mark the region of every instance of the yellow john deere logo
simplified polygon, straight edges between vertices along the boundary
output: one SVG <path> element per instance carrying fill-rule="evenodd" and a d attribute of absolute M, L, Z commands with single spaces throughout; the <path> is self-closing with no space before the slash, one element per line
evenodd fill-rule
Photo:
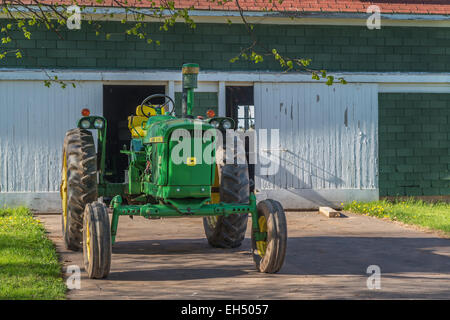
<path fill-rule="evenodd" d="M 194 166 L 198 163 L 197 162 L 195 157 L 188 157 L 186 161 L 186 164 L 189 166 Z"/>
<path fill-rule="evenodd" d="M 151 137 L 150 139 L 150 143 L 159 143 L 163 142 L 163 138 L 162 136 L 159 136 L 155 137 Z"/>

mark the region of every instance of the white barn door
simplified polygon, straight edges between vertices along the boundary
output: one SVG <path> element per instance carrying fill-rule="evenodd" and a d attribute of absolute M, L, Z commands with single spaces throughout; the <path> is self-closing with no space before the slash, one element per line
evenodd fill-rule
<path fill-rule="evenodd" d="M 59 194 L 62 148 L 65 132 L 69 129 L 76 127 L 76 122 L 81 116 L 81 108 L 89 108 L 92 114 L 102 115 L 103 105 L 102 82 L 79 82 L 75 89 L 70 85 L 63 89 L 55 83 L 49 88 L 45 87 L 43 81 L 0 81 L 0 205 L 26 205 L 38 210 L 51 211 L 60 210 Z"/>
<path fill-rule="evenodd" d="M 378 146 L 377 142 L 378 130 L 378 112 L 377 85 L 367 84 L 328 85 L 317 83 L 256 83 L 254 88 L 256 129 L 279 129 L 279 143 L 259 151 L 263 157 L 266 152 L 271 152 L 272 158 L 278 151 L 279 168 L 275 175 L 267 175 L 261 163 L 256 165 L 255 185 L 260 198 L 269 197 L 279 200 L 288 208 L 312 208 L 322 205 L 338 206 L 342 201 L 356 200 L 370 200 L 378 198 Z"/>

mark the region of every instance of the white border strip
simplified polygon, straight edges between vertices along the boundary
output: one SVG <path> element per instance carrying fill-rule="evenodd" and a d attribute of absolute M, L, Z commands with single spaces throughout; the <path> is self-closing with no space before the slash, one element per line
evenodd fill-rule
<path fill-rule="evenodd" d="M 379 93 L 450 93 L 450 85 L 448 84 L 437 83 L 431 84 L 426 83 L 412 84 L 402 84 L 387 83 L 383 84 L 379 84 L 378 89 Z"/>
<path fill-rule="evenodd" d="M 244 15 L 249 23 L 258 24 L 269 24 L 310 25 L 336 25 L 365 26 L 367 19 L 370 15 L 366 13 L 348 12 L 306 12 L 300 11 L 296 12 L 274 11 L 244 11 Z M 423 27 L 450 27 L 450 14 L 412 14 L 390 13 L 383 14 L 383 7 L 381 6 L 381 17 L 383 26 L 400 26 Z M 189 13 L 191 18 L 197 23 L 227 23 L 230 21 L 234 23 L 242 24 L 243 22 L 238 11 L 224 10 L 190 10 Z M 133 15 L 129 13 L 127 14 L 124 8 L 112 7 L 85 7 L 82 12 L 84 18 L 88 17 L 96 20 L 113 21 L 119 21 L 126 17 L 133 20 Z M 26 12 L 28 9 L 22 6 L 16 6 L 16 11 Z M 151 14 L 152 9 L 140 9 L 141 13 Z M 158 18 L 150 18 L 145 21 L 162 21 Z M 8 17 L 4 13 L 0 13 L 0 18 L 4 18 Z M 166 10 L 162 13 L 168 15 L 171 13 Z M 32 6 L 30 7 L 37 9 L 39 7 Z M 43 10 L 47 10 L 44 6 Z"/>
<path fill-rule="evenodd" d="M 365 201 L 371 201 L 378 200 L 379 193 L 378 189 L 291 189 L 287 190 L 283 189 L 277 190 L 262 190 L 256 193 L 258 201 L 270 198 L 276 199 L 282 203 L 285 209 L 316 209 L 320 206 L 340 207 L 340 202 L 350 202 L 354 200 Z M 24 206 L 28 207 L 34 211 L 44 213 L 61 213 L 61 201 L 59 192 L 0 192 L 0 204 L 13 207 L 18 206 Z"/>
<path fill-rule="evenodd" d="M 361 201 L 374 201 L 379 199 L 379 189 L 276 189 L 274 190 L 262 190 L 256 193 L 257 200 L 260 201 L 266 199 L 276 199 L 283 205 L 284 209 L 316 209 L 321 206 L 327 206 L 337 208 L 341 207 L 342 202 L 347 203 L 354 200 Z"/>
<path fill-rule="evenodd" d="M 336 19 L 361 19 L 365 20 L 372 14 L 357 12 L 327 12 L 285 11 L 250 11 L 244 10 L 243 14 L 246 17 L 265 18 L 282 18 L 292 20 L 292 18 L 327 19 L 333 18 Z M 418 14 L 408 13 L 404 14 L 400 13 L 386 13 L 382 15 L 382 18 L 390 20 L 400 20 L 404 21 L 411 20 L 442 21 L 450 21 L 450 13 L 446 15 L 440 14 Z M 189 10 L 189 15 L 192 17 L 224 17 L 226 18 L 237 17 L 241 20 L 239 11 L 227 10 L 194 10 Z M 112 7 L 86 7 L 82 13 L 100 15 L 122 15 L 126 13 L 124 8 Z M 151 14 L 152 10 L 148 9 L 141 9 L 140 12 L 146 14 Z M 169 15 L 170 11 L 164 10 L 163 14 Z M 384 8 L 380 6 L 382 13 Z"/>
<path fill-rule="evenodd" d="M 117 70 L 119 71 L 93 70 L 53 70 L 27 69 L 0 68 L 0 81 L 11 80 L 48 80 L 47 74 L 51 76 L 58 76 L 59 80 L 66 81 L 101 81 L 106 83 L 113 82 L 126 82 L 130 84 L 146 82 L 160 82 L 175 81 L 175 92 L 181 83 L 181 71 L 156 70 L 136 71 Z M 211 91 L 218 91 L 217 82 L 236 83 L 273 82 L 279 82 L 283 83 L 290 82 L 300 82 L 317 83 L 320 81 L 312 80 L 310 74 L 289 72 L 290 73 L 270 72 L 233 72 L 211 71 L 201 71 L 199 75 L 199 82 L 204 82 L 205 86 L 209 87 Z M 424 84 L 424 83 L 432 85 L 439 84 L 446 86 L 450 86 L 450 73 L 353 73 L 347 72 L 335 73 L 329 72 L 336 77 L 344 77 L 347 82 L 360 83 L 383 83 L 388 84 L 397 83 Z"/>

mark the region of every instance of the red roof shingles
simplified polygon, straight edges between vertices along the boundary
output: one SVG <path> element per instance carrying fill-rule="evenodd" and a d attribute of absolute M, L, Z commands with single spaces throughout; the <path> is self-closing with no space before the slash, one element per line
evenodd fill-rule
<path fill-rule="evenodd" d="M 435 14 L 450 15 L 450 0 L 376 0 L 372 1 L 368 0 L 284 0 L 281 4 L 276 0 L 239 0 L 240 7 L 246 11 L 257 11 L 270 10 L 282 12 L 327 12 L 366 13 L 368 7 L 372 5 L 376 5 L 380 7 L 382 13 L 424 14 Z M 224 4 L 219 4 L 218 0 L 214 1 L 208 0 L 174 0 L 176 8 L 189 8 L 192 6 L 198 10 L 224 10 L 235 11 L 239 9 L 234 0 Z M 101 5 L 94 0 L 78 0 L 78 3 L 88 6 L 120 7 L 115 0 L 104 0 Z M 127 0 L 128 5 L 139 7 L 148 7 L 151 1 L 147 0 Z M 41 2 L 60 4 L 62 2 L 67 3 L 71 1 L 49 0 Z M 119 0 L 123 4 L 126 0 Z M 153 1 L 158 5 L 159 1 Z"/>

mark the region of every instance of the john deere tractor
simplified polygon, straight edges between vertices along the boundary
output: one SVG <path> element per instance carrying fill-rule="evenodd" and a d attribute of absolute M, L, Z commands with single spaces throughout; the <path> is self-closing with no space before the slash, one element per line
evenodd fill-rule
<path fill-rule="evenodd" d="M 258 203 L 251 189 L 245 150 L 238 136 L 226 134 L 236 128 L 233 118 L 211 116 L 205 119 L 192 117 L 194 96 L 199 68 L 198 64 L 184 64 L 182 70 L 183 87 L 182 114 L 179 118 L 174 116 L 175 104 L 169 96 L 158 94 L 146 97 L 137 108 L 136 113 L 128 118 L 128 126 L 131 133 L 130 147 L 120 151 L 129 161 L 129 167 L 124 173 L 124 183 L 109 183 L 105 176 L 107 120 L 103 117 L 90 115 L 89 110 L 84 109 L 75 129 L 69 130 L 65 136 L 63 150 L 61 191 L 62 207 L 62 232 L 66 248 L 73 250 L 83 250 L 85 268 L 90 278 L 106 278 L 110 271 L 112 247 L 115 241 L 120 216 L 139 216 L 149 219 L 156 219 L 168 217 L 203 217 L 204 230 L 209 244 L 214 247 L 233 248 L 240 246 L 244 238 L 247 227 L 248 213 L 252 216 L 251 235 L 253 258 L 259 272 L 274 273 L 279 271 L 284 261 L 287 239 L 287 231 L 285 213 L 279 202 L 269 199 Z M 94 143 L 92 130 L 97 130 L 97 144 Z M 108 211 L 112 211 L 111 222 Z"/>

